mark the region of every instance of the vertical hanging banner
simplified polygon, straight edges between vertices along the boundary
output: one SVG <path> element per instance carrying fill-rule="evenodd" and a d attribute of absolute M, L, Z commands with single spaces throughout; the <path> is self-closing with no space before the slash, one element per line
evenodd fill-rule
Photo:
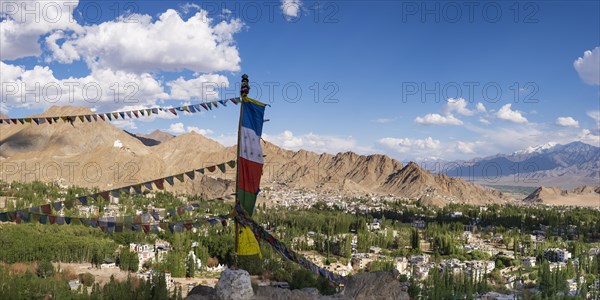
<path fill-rule="evenodd" d="M 247 75 L 243 75 L 242 79 L 241 98 L 242 102 L 238 138 L 237 203 L 250 217 L 253 214 L 260 184 L 264 162 L 262 148 L 260 143 L 261 139 L 265 109 L 266 104 L 247 97 L 250 88 Z M 250 228 L 242 225 L 241 228 L 236 227 L 238 235 L 236 241 L 236 251 L 239 256 L 261 255 L 259 244 Z"/>
<path fill-rule="evenodd" d="M 264 161 L 262 149 L 260 142 L 262 133 L 263 121 L 265 105 L 247 97 L 242 104 L 243 109 L 240 133 L 240 155 L 238 165 L 238 170 L 239 174 L 237 186 L 238 197 L 240 204 L 245 210 L 249 216 L 252 216 L 254 210 L 256 199 L 259 189 L 262 173 Z"/>

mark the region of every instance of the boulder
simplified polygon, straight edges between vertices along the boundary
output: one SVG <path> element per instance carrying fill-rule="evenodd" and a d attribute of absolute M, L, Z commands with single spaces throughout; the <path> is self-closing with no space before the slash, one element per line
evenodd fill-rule
<path fill-rule="evenodd" d="M 213 300 L 217 299 L 216 294 L 216 289 L 208 286 L 198 285 L 193 288 L 188 294 L 185 300 Z"/>
<path fill-rule="evenodd" d="M 254 295 L 249 274 L 247 271 L 241 269 L 237 270 L 226 268 L 222 273 L 215 288 L 217 298 L 223 300 L 242 300 L 253 299 Z"/>
<path fill-rule="evenodd" d="M 402 291 L 400 281 L 397 280 L 395 274 L 390 271 L 376 271 L 374 272 L 364 273 L 351 276 L 346 281 L 344 289 L 338 294 L 334 295 L 335 298 L 340 297 L 346 299 L 367 300 L 384 299 L 394 299 L 399 300 L 404 299 L 408 300 L 409 296 L 406 292 Z"/>
<path fill-rule="evenodd" d="M 255 300 L 311 300 L 320 299 L 321 295 L 319 294 L 318 290 L 310 288 L 304 289 L 299 289 L 291 290 L 268 286 L 262 286 L 257 288 Z"/>

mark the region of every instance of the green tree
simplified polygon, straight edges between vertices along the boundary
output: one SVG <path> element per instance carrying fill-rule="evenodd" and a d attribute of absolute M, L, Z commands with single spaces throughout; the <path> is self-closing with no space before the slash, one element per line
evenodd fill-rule
<path fill-rule="evenodd" d="M 186 273 L 186 277 L 191 277 L 191 278 L 195 277 L 195 272 L 197 268 L 197 264 L 192 255 L 188 255 L 186 266 L 187 271 Z"/>
<path fill-rule="evenodd" d="M 411 246 L 413 250 L 415 250 L 419 251 L 420 249 L 420 238 L 419 233 L 417 229 L 413 229 L 411 232 Z"/>
<path fill-rule="evenodd" d="M 38 276 L 42 278 L 46 278 L 52 276 L 54 273 L 54 268 L 51 262 L 47 260 L 46 260 L 39 262 L 36 272 Z"/>

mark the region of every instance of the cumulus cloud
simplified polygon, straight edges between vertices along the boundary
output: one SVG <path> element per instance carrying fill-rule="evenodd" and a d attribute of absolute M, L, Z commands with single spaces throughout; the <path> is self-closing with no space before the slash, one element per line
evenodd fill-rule
<path fill-rule="evenodd" d="M 343 137 L 320 135 L 311 133 L 302 135 L 295 135 L 292 131 L 286 130 L 279 134 L 272 135 L 268 134 L 263 134 L 264 139 L 286 149 L 293 150 L 298 150 L 302 149 L 312 151 L 319 153 L 337 153 L 343 151 L 353 151 L 357 150 L 357 147 L 355 139 L 351 137 Z"/>
<path fill-rule="evenodd" d="M 462 98 L 448 98 L 447 101 L 445 109 L 445 114 L 450 115 L 454 112 L 458 113 L 458 114 L 466 116 L 470 116 L 474 115 L 474 111 L 468 109 L 467 106 L 468 104 L 466 100 Z"/>
<path fill-rule="evenodd" d="M 579 127 L 579 122 L 571 117 L 558 117 L 556 121 L 556 124 L 560 126 L 569 127 Z"/>
<path fill-rule="evenodd" d="M 423 117 L 418 117 L 414 120 L 417 124 L 426 125 L 462 125 L 463 123 L 462 121 L 456 118 L 452 115 L 443 116 L 439 114 L 428 114 Z"/>
<path fill-rule="evenodd" d="M 162 85 L 148 73 L 136 74 L 123 71 L 114 71 L 110 69 L 93 69 L 90 74 L 84 77 L 71 77 L 63 79 L 56 79 L 53 70 L 46 66 L 36 66 L 32 69 L 26 69 L 17 66 L 0 63 L 2 74 L 0 88 L 0 93 L 3 99 L 9 107 L 38 108 L 46 108 L 53 105 L 63 105 L 86 106 L 109 111 L 126 106 L 137 105 L 141 106 L 154 105 L 158 99 L 168 99 L 168 94 L 164 92 Z"/>
<path fill-rule="evenodd" d="M 592 85 L 600 85 L 600 47 L 596 47 L 592 50 L 585 51 L 583 57 L 579 57 L 574 61 L 573 65 L 580 77 L 585 83 Z"/>
<path fill-rule="evenodd" d="M 300 0 L 281 0 L 281 6 L 282 12 L 284 16 L 287 20 L 292 20 L 300 15 L 301 11 L 301 8 L 302 4 Z"/>
<path fill-rule="evenodd" d="M 405 153 L 412 152 L 416 150 L 432 150 L 439 149 L 441 144 L 440 140 L 433 139 L 432 137 L 428 137 L 424 139 L 397 138 L 387 137 L 378 140 L 378 143 L 394 150 L 401 153 Z"/>
<path fill-rule="evenodd" d="M 186 132 L 185 129 L 184 124 L 180 122 L 179 123 L 175 123 L 171 124 L 169 128 L 165 131 L 168 131 L 175 134 L 180 134 Z"/>
<path fill-rule="evenodd" d="M 600 135 L 596 134 L 594 134 L 591 130 L 587 129 L 583 129 L 579 135 L 579 139 L 583 142 L 594 145 L 600 147 Z"/>
<path fill-rule="evenodd" d="M 134 120 L 132 119 L 128 119 L 122 120 L 124 119 L 121 119 L 117 120 L 113 120 L 111 123 L 115 126 L 121 129 L 126 130 L 133 130 L 137 129 L 137 126 Z"/>
<path fill-rule="evenodd" d="M 145 15 L 136 15 L 130 16 L 137 22 L 127 22 L 123 19 L 105 22 L 97 25 L 85 26 L 81 32 L 63 42 L 59 48 L 53 41 L 54 37 L 47 41 L 53 53 L 52 57 L 60 61 L 69 61 L 77 58 L 73 50 L 87 63 L 90 68 L 100 68 L 126 71 L 136 73 L 141 73 L 155 71 L 179 71 L 187 69 L 197 72 L 240 71 L 240 56 L 232 36 L 243 28 L 243 24 L 238 18 L 213 24 L 213 20 L 209 18 L 206 11 L 201 10 L 187 20 L 183 20 L 175 10 L 170 9 L 159 15 L 157 20 L 153 21 L 151 16 Z"/>
<path fill-rule="evenodd" d="M 189 132 L 194 132 L 198 133 L 202 135 L 209 135 L 214 133 L 215 132 L 210 129 L 206 129 L 200 128 L 193 126 L 187 126 L 188 133 Z"/>
<path fill-rule="evenodd" d="M 169 82 L 167 84 L 171 89 L 170 94 L 171 98 L 185 100 L 195 99 L 206 100 L 211 100 L 219 98 L 219 94 L 217 90 L 220 88 L 225 88 L 229 86 L 229 83 L 227 77 L 220 75 L 209 74 L 205 75 L 201 75 L 195 78 L 186 81 L 182 76 L 177 79 Z"/>
<path fill-rule="evenodd" d="M 479 102 L 476 105 L 476 110 L 479 112 L 485 112 L 487 111 L 483 103 Z"/>
<path fill-rule="evenodd" d="M 489 125 L 490 123 L 490 121 L 485 118 L 481 117 L 479 118 L 479 122 L 485 125 Z"/>
<path fill-rule="evenodd" d="M 510 109 L 512 104 L 505 104 L 505 105 L 501 107 L 499 111 L 496 113 L 496 117 L 503 120 L 512 122 L 517 123 L 526 123 L 529 121 L 524 117 L 523 117 L 521 112 Z"/>
<path fill-rule="evenodd" d="M 76 60 L 80 60 L 80 56 L 73 44 L 70 43 L 62 45 L 64 46 L 59 45 L 59 41 L 64 39 L 68 37 L 62 30 L 59 30 L 46 37 L 45 42 L 46 47 L 50 50 L 51 54 L 46 60 L 49 62 L 53 60 L 65 64 L 69 64 Z"/>
<path fill-rule="evenodd" d="M 79 0 L 55 0 L 53 1 L 2 1 L 0 8 L 0 16 L 3 20 L 0 24 L 0 59 L 5 60 L 11 60 L 31 56 L 38 56 L 42 53 L 38 40 L 41 36 L 54 30 L 66 29 L 79 31 L 81 28 L 73 18 L 73 10 L 78 4 Z"/>
<path fill-rule="evenodd" d="M 25 71 L 23 67 L 14 65 L 6 64 L 4 62 L 0 61 L 0 83 L 6 83 L 13 82 L 22 75 L 24 71 Z M 4 94 L 1 95 L 4 97 Z"/>
<path fill-rule="evenodd" d="M 170 132 L 174 134 L 180 134 L 190 132 L 194 132 L 198 133 L 202 135 L 209 135 L 214 133 L 212 130 L 208 129 L 203 129 L 193 126 L 185 126 L 183 123 L 180 122 L 176 123 L 172 123 L 166 131 Z"/>

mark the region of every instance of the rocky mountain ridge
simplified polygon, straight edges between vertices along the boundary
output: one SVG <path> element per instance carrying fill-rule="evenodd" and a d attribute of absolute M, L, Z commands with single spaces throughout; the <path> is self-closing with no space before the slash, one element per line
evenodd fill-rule
<path fill-rule="evenodd" d="M 450 176 L 466 178 L 475 182 L 482 182 L 487 181 L 491 178 L 494 184 L 537 186 L 543 185 L 548 186 L 558 186 L 562 188 L 572 188 L 582 185 L 596 185 L 600 180 L 600 147 L 576 141 L 565 145 L 549 143 L 514 152 L 510 154 L 499 154 L 482 158 L 477 158 L 466 161 L 444 162 L 440 163 L 441 167 L 436 170 Z"/>
<path fill-rule="evenodd" d="M 581 206 L 596 207 L 600 207 L 600 186 L 588 186 L 584 185 L 570 190 L 565 190 L 555 187 L 540 187 L 526 197 L 523 201 L 527 203 L 538 203 L 550 205 Z"/>
<path fill-rule="evenodd" d="M 7 180 L 30 181 L 34 180 L 58 181 L 66 185 L 76 185 L 109 189 L 154 179 L 228 161 L 236 157 L 236 147 L 226 147 L 213 140 L 194 132 L 181 135 L 152 146 L 145 145 L 137 135 L 131 135 L 107 122 L 84 122 L 64 123 L 59 120 L 58 124 L 44 124 L 4 125 L 0 133 L 0 162 L 9 168 L 0 168 L 0 178 Z M 403 166 L 399 161 L 380 154 L 364 155 L 348 152 L 334 154 L 319 154 L 305 150 L 293 151 L 283 149 L 267 141 L 263 145 L 265 163 L 261 185 L 284 185 L 290 188 L 324 190 L 356 195 L 375 194 L 391 194 L 424 201 L 438 206 L 453 202 L 465 202 L 475 204 L 502 203 L 513 200 L 501 193 L 455 178 L 430 173 L 413 162 Z M 216 197 L 234 192 L 235 170 L 224 174 L 219 172 L 198 177 L 193 181 L 177 184 L 172 189 L 177 192 L 198 193 Z M 91 113 L 87 108 L 67 107 L 50 107 L 42 116 L 70 115 Z"/>

